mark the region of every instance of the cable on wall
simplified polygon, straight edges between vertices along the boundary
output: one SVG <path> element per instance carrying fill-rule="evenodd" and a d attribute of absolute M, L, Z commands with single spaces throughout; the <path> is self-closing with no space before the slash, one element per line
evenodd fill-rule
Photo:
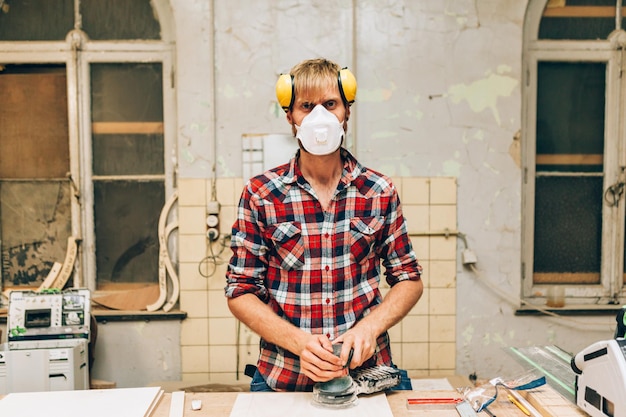
<path fill-rule="evenodd" d="M 200 275 L 206 278 L 212 277 L 215 273 L 219 265 L 226 263 L 226 261 L 221 257 L 226 248 L 230 246 L 229 245 L 231 234 L 220 236 L 215 242 L 208 242 L 207 246 L 208 248 L 209 254 L 200 261 L 198 265 L 198 271 Z M 214 243 L 219 244 L 219 250 L 215 253 L 214 247 Z M 205 269 L 203 272 L 202 266 L 205 265 Z"/>
<path fill-rule="evenodd" d="M 458 237 L 463 242 L 464 248 L 461 254 L 462 264 L 471 270 L 479 281 L 486 287 L 501 298 L 509 303 L 516 308 L 521 305 L 528 307 L 561 321 L 566 325 L 575 326 L 589 326 L 606 327 L 607 323 L 601 323 L 585 322 L 558 314 L 541 306 L 531 303 L 528 301 L 508 293 L 500 289 L 498 285 L 485 278 L 481 272 L 476 266 L 477 262 L 477 257 L 468 244 L 466 235 L 458 230 L 452 230 L 447 228 L 439 231 L 417 232 L 409 233 L 410 236 L 442 236 L 447 238 L 453 236 Z"/>
<path fill-rule="evenodd" d="M 512 295 L 501 289 L 500 289 L 498 285 L 492 282 L 482 274 L 480 270 L 476 266 L 477 260 L 475 255 L 472 256 L 468 256 L 469 261 L 464 261 L 463 264 L 471 270 L 479 281 L 486 287 L 501 298 L 509 303 L 516 308 L 521 305 L 526 306 L 558 320 L 564 325 L 573 326 L 594 326 L 600 328 L 606 328 L 613 330 L 607 323 L 591 322 L 586 322 L 578 320 L 558 314 L 541 306 L 532 303 L 519 297 Z M 465 251 L 474 254 L 467 245 Z"/>

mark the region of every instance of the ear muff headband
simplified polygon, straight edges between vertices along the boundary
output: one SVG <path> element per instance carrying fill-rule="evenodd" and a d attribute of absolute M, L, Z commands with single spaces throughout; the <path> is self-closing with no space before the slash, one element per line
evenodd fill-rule
<path fill-rule="evenodd" d="M 289 74 L 281 74 L 276 84 L 276 95 L 278 102 L 286 113 L 290 110 L 295 100 L 293 76 Z M 347 106 L 352 105 L 355 101 L 357 89 L 357 85 L 355 77 L 351 71 L 347 68 L 343 68 L 338 73 L 338 88 L 342 99 Z"/>

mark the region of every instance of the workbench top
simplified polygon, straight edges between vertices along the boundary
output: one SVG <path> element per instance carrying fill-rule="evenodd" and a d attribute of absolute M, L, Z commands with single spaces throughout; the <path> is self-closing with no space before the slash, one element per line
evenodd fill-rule
<path fill-rule="evenodd" d="M 165 386 L 154 384 L 153 388 L 162 392 L 156 407 L 150 417 L 230 417 L 234 405 L 239 395 L 254 396 L 273 396 L 269 402 L 279 401 L 282 394 L 285 399 L 283 405 L 288 404 L 292 400 L 310 400 L 311 393 L 257 393 L 230 391 L 212 392 L 199 392 L 193 391 L 193 387 L 184 392 L 184 408 L 182 414 L 170 414 L 172 391 Z M 532 390 L 524 391 L 517 391 L 511 394 L 518 396 L 520 400 L 529 406 L 532 413 L 526 414 L 516 405 L 507 398 L 506 392 L 499 392 L 497 398 L 489 407 L 489 412 L 498 417 L 583 417 L 588 416 L 576 406 L 547 384 Z M 459 417 L 458 412 L 450 405 L 438 406 L 434 410 L 432 405 L 427 409 L 407 409 L 407 398 L 460 398 L 461 394 L 449 385 L 443 388 L 436 384 L 432 385 L 413 385 L 417 390 L 409 391 L 391 391 L 384 395 L 394 417 L 420 417 L 424 416 L 443 417 Z M 335 410 L 337 417 L 354 414 L 354 410 Z M 202 405 L 200 410 L 191 410 L 192 400 L 200 400 Z M 256 398 L 260 404 L 267 403 L 269 398 Z M 480 412 L 478 417 L 490 417 L 488 413 Z M 127 390 L 120 390 L 121 394 L 129 395 Z M 110 392 L 114 390 L 95 390 L 101 392 Z M 176 392 L 186 389 L 175 387 Z M 66 415 L 58 412 L 51 415 Z M 0 395 L 0 401 L 5 396 Z M 376 404 L 381 403 L 376 398 Z"/>
<path fill-rule="evenodd" d="M 229 417 L 234 403 L 240 393 L 234 392 L 193 393 L 188 391 L 185 395 L 184 417 L 202 417 L 206 416 L 223 417 Z M 456 409 L 438 410 L 408 410 L 406 404 L 408 398 L 441 397 L 459 396 L 455 391 L 395 391 L 387 393 L 387 399 L 394 417 L 420 417 L 424 416 L 441 417 L 460 417 Z M 548 386 L 544 386 L 527 393 L 525 398 L 539 411 L 542 417 L 582 417 L 587 415 L 569 402 Z M 495 402 L 488 409 L 498 417 L 527 417 L 524 413 L 515 405 L 508 400 L 506 395 L 499 395 Z M 157 408 L 151 417 L 170 417 L 170 409 L 171 393 L 165 393 L 162 398 Z M 191 409 L 191 400 L 201 400 L 203 408 L 195 411 Z M 252 395 L 272 395 L 279 398 L 280 393 L 256 393 Z M 489 417 L 485 412 L 481 412 L 478 417 Z M 300 395 L 311 395 L 305 392 Z M 341 415 L 340 409 L 336 415 Z"/>

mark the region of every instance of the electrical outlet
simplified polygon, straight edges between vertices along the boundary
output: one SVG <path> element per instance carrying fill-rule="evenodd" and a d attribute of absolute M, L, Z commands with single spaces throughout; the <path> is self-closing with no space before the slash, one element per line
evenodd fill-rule
<path fill-rule="evenodd" d="M 219 220 L 218 216 L 214 214 L 209 214 L 207 217 L 206 222 L 208 227 L 213 228 L 218 226 Z"/>
<path fill-rule="evenodd" d="M 219 201 L 213 200 L 207 203 L 207 212 L 206 223 L 208 228 L 207 233 L 207 238 L 212 242 L 216 240 L 219 236 L 219 229 L 218 231 L 220 206 Z"/>
<path fill-rule="evenodd" d="M 215 228 L 209 228 L 207 231 L 207 238 L 212 242 L 216 241 L 219 237 L 219 231 Z"/>

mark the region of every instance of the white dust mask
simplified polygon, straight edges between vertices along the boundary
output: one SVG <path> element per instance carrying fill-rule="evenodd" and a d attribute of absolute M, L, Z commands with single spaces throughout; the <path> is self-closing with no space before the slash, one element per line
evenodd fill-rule
<path fill-rule="evenodd" d="M 314 109 L 303 120 L 300 126 L 296 125 L 296 136 L 301 142 L 306 151 L 314 155 L 327 155 L 337 150 L 340 146 L 345 133 L 342 123 L 338 121 L 337 117 L 332 113 L 325 109 L 323 105 L 316 105 Z"/>

